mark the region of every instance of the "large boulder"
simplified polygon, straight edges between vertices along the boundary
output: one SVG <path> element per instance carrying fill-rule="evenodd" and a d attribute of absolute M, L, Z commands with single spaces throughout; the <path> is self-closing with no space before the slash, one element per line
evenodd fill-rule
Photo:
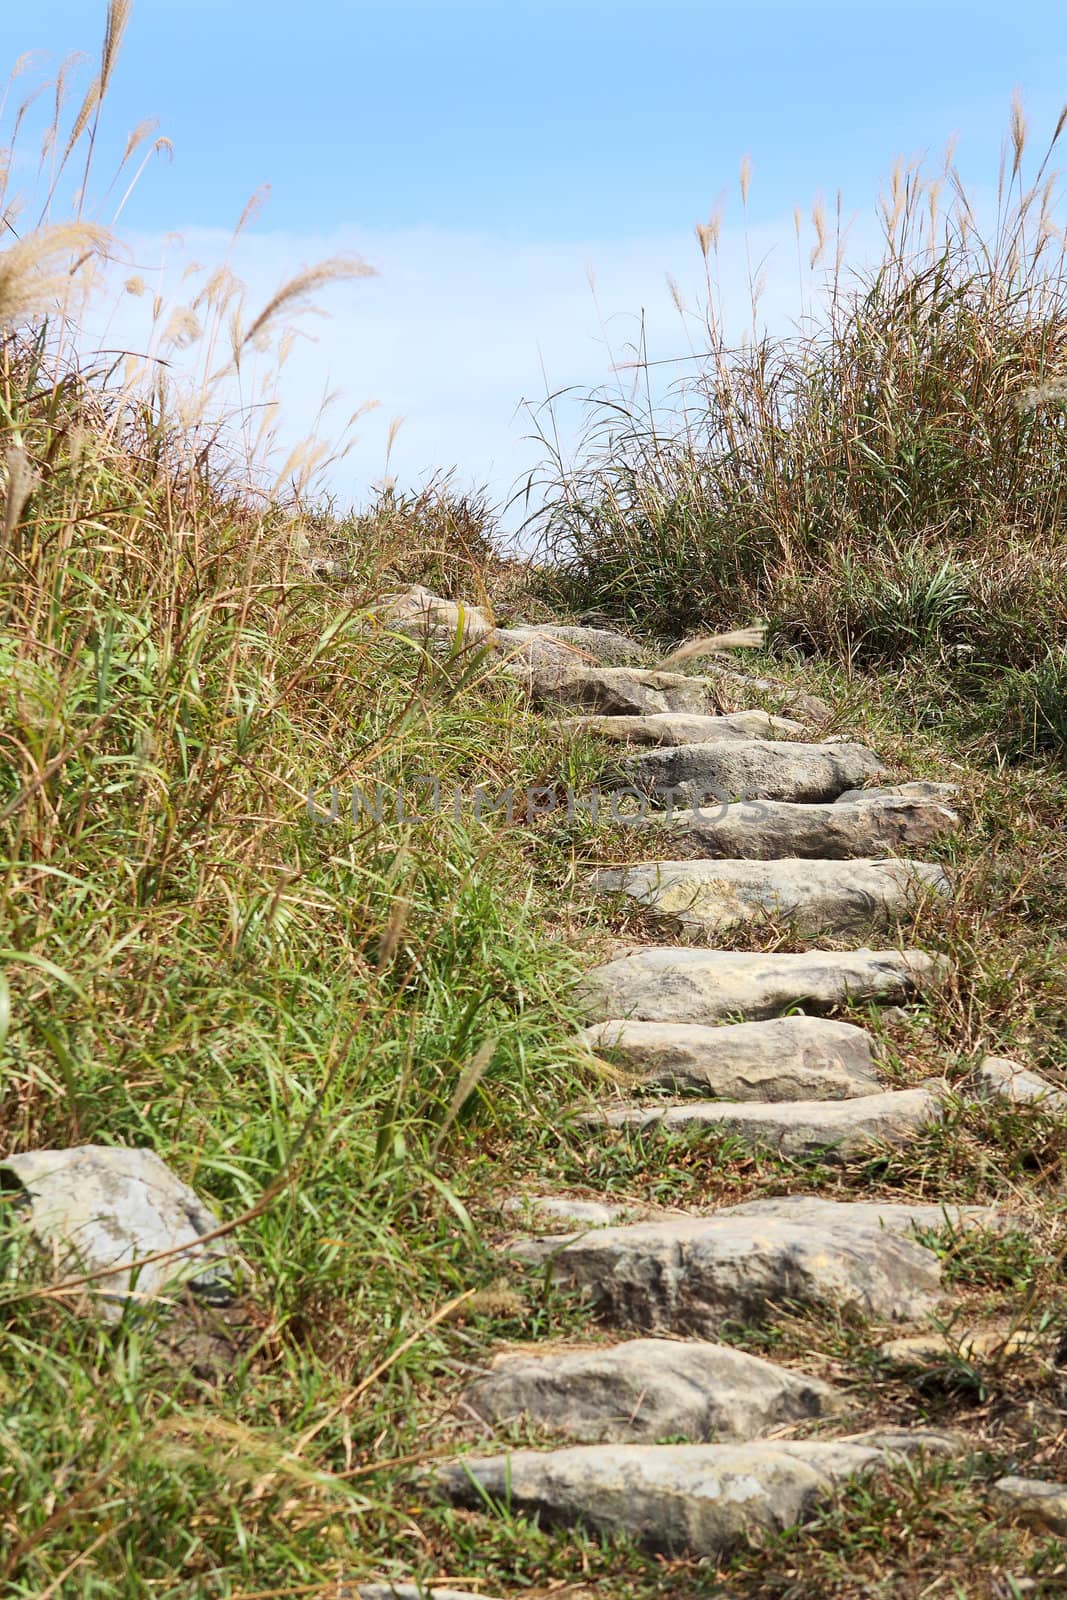
<path fill-rule="evenodd" d="M 184 1289 L 207 1303 L 225 1303 L 233 1298 L 235 1260 L 228 1237 L 200 1242 L 221 1227 L 218 1217 L 149 1149 L 87 1145 L 66 1149 L 46 1149 L 12 1155 L 0 1163 L 0 1182 L 14 1191 L 15 1205 L 59 1281 L 92 1278 L 76 1290 L 80 1298 L 89 1297 L 101 1315 L 110 1320 L 120 1318 L 128 1304 L 174 1300 Z"/>

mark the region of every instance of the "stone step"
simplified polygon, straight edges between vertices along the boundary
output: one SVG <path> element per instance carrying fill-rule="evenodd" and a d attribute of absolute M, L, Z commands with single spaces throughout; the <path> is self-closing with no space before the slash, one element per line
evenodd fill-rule
<path fill-rule="evenodd" d="M 674 672 L 630 667 L 587 667 L 568 664 L 563 666 L 534 666 L 527 671 L 523 681 L 536 704 L 551 707 L 565 707 L 608 715 L 645 715 L 676 712 L 699 715 L 717 714 L 723 710 L 726 696 L 723 682 L 715 677 L 697 677 Z"/>
<path fill-rule="evenodd" d="M 959 818 L 946 804 L 934 798 L 892 797 L 805 804 L 787 801 L 761 800 L 728 804 L 711 803 L 695 810 L 674 811 L 662 819 L 662 830 L 666 837 L 662 854 L 758 860 L 789 858 L 843 859 L 895 855 L 926 847 L 955 830 Z"/>
<path fill-rule="evenodd" d="M 762 697 L 771 701 L 776 710 L 815 724 L 825 724 L 833 716 L 832 708 L 825 699 L 807 691 L 794 689 L 778 680 L 765 676 L 758 676 L 742 672 L 722 660 L 712 657 L 705 663 L 705 671 L 712 677 L 721 680 L 726 691 L 734 697 Z"/>
<path fill-rule="evenodd" d="M 759 739 L 725 741 L 645 750 L 628 757 L 622 764 L 623 778 L 641 794 L 680 797 L 687 805 L 700 806 L 711 799 L 720 802 L 763 799 L 807 803 L 830 802 L 847 790 L 887 775 L 880 757 L 863 745 L 847 742 L 808 743 Z"/>
<path fill-rule="evenodd" d="M 690 931 L 711 939 L 739 926 L 787 923 L 802 935 L 844 935 L 883 930 L 908 916 L 931 895 L 947 895 L 952 885 L 942 867 L 905 859 L 873 860 L 686 860 L 653 861 L 620 869 L 601 869 L 592 875 L 592 887 L 602 894 L 625 894 L 640 905 Z"/>
<path fill-rule="evenodd" d="M 594 1229 L 578 1235 L 528 1238 L 507 1246 L 510 1257 L 545 1267 L 556 1280 L 584 1290 L 597 1314 L 608 1324 L 649 1332 L 717 1338 L 724 1324 L 766 1323 L 788 1308 L 843 1303 L 876 1318 L 904 1322 L 922 1319 L 936 1309 L 941 1269 L 935 1252 L 880 1227 L 840 1226 L 767 1217 L 716 1214 Z"/>
<path fill-rule="evenodd" d="M 500 1206 L 502 1214 L 542 1233 L 564 1233 L 587 1228 L 664 1218 L 672 1215 L 669 1209 L 634 1201 L 590 1200 L 578 1197 L 521 1193 L 504 1198 Z"/>
<path fill-rule="evenodd" d="M 670 1556 L 722 1555 L 752 1539 L 778 1533 L 811 1517 L 839 1484 L 850 1477 L 899 1460 L 916 1450 L 939 1454 L 959 1446 L 944 1435 L 918 1432 L 894 1434 L 892 1446 L 863 1438 L 832 1441 L 784 1440 L 741 1444 L 585 1445 L 544 1452 L 521 1450 L 490 1457 L 466 1457 L 435 1470 L 436 1490 L 451 1503 L 485 1511 L 487 1500 L 527 1514 L 535 1514 L 548 1525 L 583 1525 L 600 1534 L 627 1535 L 642 1545 Z"/>
<path fill-rule="evenodd" d="M 881 1087 L 875 1069 L 873 1040 L 863 1029 L 837 1021 L 796 1015 L 763 1021 L 713 1027 L 693 1024 L 609 1020 L 584 1029 L 579 1039 L 596 1054 L 642 1077 L 651 1085 L 697 1089 L 721 1098 L 738 1101 L 838 1100 L 875 1092 Z"/>
<path fill-rule="evenodd" d="M 716 1216 L 764 1219 L 775 1219 L 836 1229 L 853 1228 L 884 1230 L 906 1238 L 914 1237 L 914 1230 L 932 1231 L 941 1229 L 974 1227 L 1002 1232 L 1016 1230 L 1019 1220 L 995 1207 L 983 1205 L 961 1205 L 945 1202 L 902 1202 L 883 1200 L 852 1201 L 838 1200 L 815 1195 L 789 1195 L 763 1198 L 717 1209 Z"/>
<path fill-rule="evenodd" d="M 846 1406 L 843 1396 L 826 1382 L 723 1345 L 704 1341 L 634 1339 L 624 1343 L 539 1354 L 537 1348 L 497 1355 L 489 1372 L 469 1385 L 462 1396 L 464 1406 L 490 1425 L 509 1426 L 525 1419 L 546 1431 L 585 1443 L 683 1438 L 697 1442 L 752 1439 L 775 1429 L 811 1419 L 842 1414 Z"/>
<path fill-rule="evenodd" d="M 722 740 L 785 739 L 805 733 L 804 724 L 759 710 L 746 710 L 716 716 L 675 713 L 641 715 L 587 715 L 563 719 L 562 727 L 576 731 L 583 731 L 624 743 L 655 747 L 671 747 L 714 742 Z"/>
<path fill-rule="evenodd" d="M 862 787 L 847 791 L 838 796 L 836 804 L 845 804 L 856 801 L 904 799 L 922 801 L 932 801 L 949 804 L 959 796 L 959 786 L 953 783 L 918 780 L 887 786 Z"/>
<path fill-rule="evenodd" d="M 646 946 L 585 973 L 578 989 L 588 1021 L 630 1018 L 645 1021 L 711 1023 L 768 1018 L 799 1006 L 816 1011 L 830 1010 L 848 1003 L 899 1001 L 921 985 L 949 972 L 948 961 L 921 951 L 869 950 L 775 954 L 719 951 L 672 946 Z"/>
<path fill-rule="evenodd" d="M 354 1589 L 340 1583 L 334 1592 L 338 1600 L 394 1600 L 494 1600 L 482 1591 L 476 1593 L 465 1590 L 461 1591 L 448 1587 L 405 1582 L 394 1583 L 384 1582 L 360 1583 Z"/>
<path fill-rule="evenodd" d="M 780 1102 L 775 1104 L 740 1104 L 717 1101 L 693 1102 L 664 1106 L 627 1106 L 600 1110 L 589 1115 L 588 1122 L 615 1127 L 681 1132 L 702 1129 L 735 1137 L 757 1149 L 766 1149 L 787 1157 L 847 1160 L 884 1148 L 905 1145 L 926 1127 L 940 1120 L 947 1085 L 940 1079 L 913 1089 L 889 1091 L 845 1100 Z"/>

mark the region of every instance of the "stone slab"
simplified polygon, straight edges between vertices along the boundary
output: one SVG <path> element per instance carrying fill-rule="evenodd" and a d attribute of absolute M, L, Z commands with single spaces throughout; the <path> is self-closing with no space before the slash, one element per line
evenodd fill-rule
<path fill-rule="evenodd" d="M 542 1354 L 536 1350 L 498 1355 L 488 1373 L 467 1387 L 462 1398 L 466 1406 L 491 1425 L 511 1425 L 525 1419 L 548 1431 L 584 1442 L 625 1441 L 683 1438 L 697 1442 L 752 1439 L 773 1429 L 814 1418 L 840 1414 L 846 1407 L 841 1394 L 828 1383 L 726 1346 L 705 1341 L 637 1339 L 614 1345 Z"/>
<path fill-rule="evenodd" d="M 680 1086 L 734 1101 L 835 1100 L 876 1092 L 880 1086 L 875 1068 L 873 1040 L 863 1029 L 830 1019 L 797 1015 L 762 1021 L 712 1027 L 695 1024 L 608 1020 L 584 1029 L 580 1038 L 593 1052 L 658 1086 Z"/>
<path fill-rule="evenodd" d="M 716 716 L 670 713 L 643 715 L 588 715 L 565 719 L 562 725 L 568 729 L 587 732 L 623 743 L 654 747 L 675 747 L 684 745 L 711 743 L 721 740 L 784 739 L 803 734 L 804 724 L 759 710 L 745 710 Z"/>
<path fill-rule="evenodd" d="M 1015 1226 L 1010 1216 L 992 1206 L 955 1204 L 946 1202 L 899 1202 L 881 1199 L 847 1201 L 812 1195 L 790 1195 L 762 1198 L 718 1209 L 715 1215 L 784 1220 L 836 1229 L 855 1227 L 888 1231 L 907 1238 L 913 1237 L 914 1230 L 933 1231 L 949 1228 L 975 1227 L 999 1231 L 1008 1230 Z"/>
<path fill-rule="evenodd" d="M 594 1112 L 588 1120 L 613 1127 L 681 1132 L 699 1130 L 730 1135 L 754 1147 L 797 1159 L 816 1157 L 826 1160 L 846 1160 L 910 1143 L 918 1133 L 940 1119 L 947 1085 L 937 1079 L 935 1084 L 836 1101 L 781 1102 L 774 1104 L 736 1104 L 719 1101 L 691 1102 L 668 1106 L 628 1106 Z"/>
<path fill-rule="evenodd" d="M 814 804 L 766 800 L 707 805 L 697 810 L 678 810 L 663 819 L 661 830 L 667 836 L 661 854 L 760 860 L 791 858 L 843 859 L 906 854 L 934 843 L 956 829 L 959 817 L 941 801 L 892 796 L 884 799 Z M 658 819 L 648 818 L 651 827 Z"/>
<path fill-rule="evenodd" d="M 590 1445 L 545 1452 L 519 1451 L 493 1457 L 469 1457 L 436 1470 L 437 1491 L 454 1503 L 484 1510 L 487 1497 L 514 1510 L 539 1515 L 546 1524 L 583 1525 L 601 1534 L 625 1534 L 643 1546 L 670 1555 L 723 1555 L 748 1540 L 778 1533 L 810 1517 L 841 1481 L 893 1458 L 889 1453 L 872 1445 L 781 1440 L 770 1443 L 680 1445 Z"/>
<path fill-rule="evenodd" d="M 882 930 L 909 916 L 927 897 L 950 893 L 950 880 L 942 867 L 912 860 L 827 860 L 685 860 L 659 861 L 594 872 L 591 883 L 598 893 L 624 894 L 641 906 L 692 932 L 711 939 L 740 926 L 785 923 L 803 935 L 849 935 Z"/>
<path fill-rule="evenodd" d="M 704 950 L 681 946 L 646 946 L 590 971 L 581 980 L 579 995 L 589 1021 L 623 1019 L 711 1024 L 734 1020 L 760 1020 L 799 1007 L 809 1011 L 828 1011 L 849 1003 L 896 1002 L 950 970 L 945 960 L 920 951 L 870 950 L 774 954 Z"/>
<path fill-rule="evenodd" d="M 812 743 L 758 739 L 725 741 L 645 750 L 627 757 L 622 764 L 623 778 L 639 792 L 661 798 L 672 795 L 677 803 L 697 807 L 712 799 L 721 803 L 762 799 L 809 803 L 834 801 L 840 793 L 868 781 L 876 781 L 887 774 L 880 757 L 863 745 L 846 742 Z"/>
<path fill-rule="evenodd" d="M 683 1218 L 593 1230 L 579 1237 L 521 1240 L 508 1248 L 516 1259 L 544 1265 L 554 1278 L 583 1290 L 602 1319 L 612 1325 L 648 1332 L 716 1338 L 724 1325 L 771 1321 L 783 1308 L 840 1303 L 893 1322 L 923 1318 L 936 1307 L 941 1270 L 936 1254 L 915 1242 L 874 1227 L 820 1225 L 771 1217 L 717 1214 L 710 1217 Z"/>

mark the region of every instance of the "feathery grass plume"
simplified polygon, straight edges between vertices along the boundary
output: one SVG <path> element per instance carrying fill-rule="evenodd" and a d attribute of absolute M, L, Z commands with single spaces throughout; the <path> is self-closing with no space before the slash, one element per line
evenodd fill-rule
<path fill-rule="evenodd" d="M 2 525 L 0 533 L 0 547 L 7 548 L 38 481 L 37 475 L 21 441 L 10 445 L 6 455 L 7 482 Z"/>
<path fill-rule="evenodd" d="M 309 296 L 334 283 L 376 276 L 376 269 L 355 255 L 328 259 L 295 275 L 276 292 L 248 327 L 242 331 L 236 352 L 237 356 L 263 334 L 268 333 L 281 314 L 309 309 Z"/>
<path fill-rule="evenodd" d="M 735 649 L 758 649 L 764 646 L 767 630 L 765 625 L 754 625 L 749 627 L 725 633 L 697 638 L 686 642 L 657 663 L 658 669 L 663 670 L 690 660 L 717 654 L 722 654 Z"/>
<path fill-rule="evenodd" d="M 448 1106 L 446 1113 L 439 1126 L 430 1149 L 431 1158 L 437 1155 L 450 1129 L 491 1064 L 498 1047 L 498 1039 L 491 1038 L 484 1041 L 460 1075 Z"/>
<path fill-rule="evenodd" d="M 1011 113 L 1011 139 L 1013 155 L 1012 170 L 1012 179 L 1016 177 L 1020 170 L 1027 138 L 1028 128 L 1020 92 L 1017 87 L 1013 93 Z"/>
<path fill-rule="evenodd" d="M 1020 412 L 1032 412 L 1046 406 L 1057 406 L 1067 402 L 1067 376 L 1057 376 L 1048 379 L 1041 383 L 1029 387 L 1021 393 L 1016 403 Z"/>
<path fill-rule="evenodd" d="M 8 326 L 49 310 L 53 302 L 69 290 L 73 274 L 91 257 L 104 253 L 111 237 L 102 227 L 82 222 L 68 222 L 48 225 L 37 229 L 0 252 L 0 327 Z M 67 263 L 65 270 L 59 265 L 64 259 Z"/>
<path fill-rule="evenodd" d="M 161 336 L 160 344 L 171 345 L 182 350 L 187 349 L 202 337 L 203 329 L 195 314 L 190 307 L 180 306 L 172 310 Z"/>

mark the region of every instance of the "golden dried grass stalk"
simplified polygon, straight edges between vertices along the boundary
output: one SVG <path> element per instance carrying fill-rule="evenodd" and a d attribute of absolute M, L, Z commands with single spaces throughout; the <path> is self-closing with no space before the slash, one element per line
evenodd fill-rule
<path fill-rule="evenodd" d="M 44 310 L 69 287 L 72 275 L 87 257 L 100 253 L 106 248 L 109 236 L 100 226 L 79 222 L 70 222 L 41 227 L 0 252 L 0 328 Z"/>
<path fill-rule="evenodd" d="M 333 283 L 376 275 L 376 270 L 357 256 L 329 258 L 295 275 L 276 292 L 242 335 L 237 353 L 255 343 L 261 334 L 269 333 L 271 326 L 283 312 L 307 309 L 308 296 Z"/>
<path fill-rule="evenodd" d="M 7 548 L 38 481 L 37 475 L 21 442 L 10 446 L 6 454 L 7 485 L 0 542 L 3 548 Z"/>
<path fill-rule="evenodd" d="M 461 1074 L 454 1091 L 446 1114 L 437 1132 L 431 1148 L 431 1158 L 437 1154 L 450 1128 L 491 1064 L 497 1045 L 497 1039 L 487 1039 L 481 1046 Z"/>
<path fill-rule="evenodd" d="M 741 648 L 761 648 L 765 642 L 767 630 L 764 625 L 753 625 L 749 627 L 721 634 L 700 637 L 686 642 L 661 660 L 658 664 L 659 669 L 665 669 L 693 659 L 722 653 Z"/>

